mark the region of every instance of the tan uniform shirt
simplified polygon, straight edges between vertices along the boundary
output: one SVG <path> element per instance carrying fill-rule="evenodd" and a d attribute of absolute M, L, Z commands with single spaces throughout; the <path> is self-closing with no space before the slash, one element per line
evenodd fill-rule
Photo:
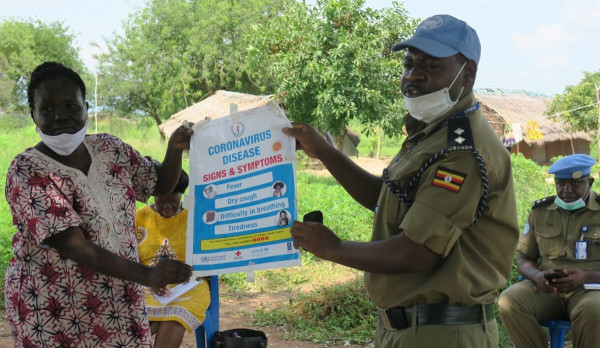
<path fill-rule="evenodd" d="M 365 282 L 369 294 L 377 307 L 386 308 L 424 303 L 439 303 L 469 305 L 494 302 L 498 295 L 498 289 L 507 281 L 519 235 L 510 158 L 509 154 L 480 111 L 476 110 L 465 115 L 470 121 L 475 147 L 483 157 L 488 175 L 489 196 L 484 214 L 475 225 L 470 226 L 474 220 L 478 203 L 482 193 L 482 176 L 476 160 L 470 150 L 452 151 L 425 171 L 417 186 L 408 196 L 415 201 L 409 209 L 384 183 L 381 191 L 375 215 L 372 240 L 383 240 L 403 232 L 414 242 L 425 246 L 443 257 L 438 267 L 429 271 L 390 275 L 365 273 Z M 405 187 L 421 166 L 431 155 L 446 147 L 448 135 L 446 126 L 434 132 L 437 126 L 451 116 L 477 103 L 472 92 L 465 97 L 439 122 L 427 125 L 409 116 L 405 117 L 408 136 L 397 156 L 388 167 L 390 180 L 401 187 Z M 436 175 L 449 169 L 463 179 L 458 192 L 433 184 Z"/>
<path fill-rule="evenodd" d="M 554 203 L 538 205 L 531 210 L 528 219 L 528 223 L 525 227 L 518 246 L 518 251 L 535 260 L 539 260 L 539 266 L 541 270 L 552 269 L 560 269 L 576 267 L 586 270 L 600 270 L 600 213 L 599 215 L 600 205 L 597 200 L 597 194 L 591 190 L 586 207 L 572 213 L 562 210 Z M 575 259 L 575 243 L 583 237 L 587 242 L 587 259 Z"/>

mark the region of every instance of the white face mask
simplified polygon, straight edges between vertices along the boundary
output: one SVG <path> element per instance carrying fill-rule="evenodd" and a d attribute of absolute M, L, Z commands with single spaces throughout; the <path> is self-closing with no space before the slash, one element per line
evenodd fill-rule
<path fill-rule="evenodd" d="M 59 135 L 53 136 L 45 134 L 36 126 L 36 130 L 40 136 L 43 143 L 47 146 L 53 151 L 60 155 L 65 156 L 69 155 L 74 152 L 77 147 L 82 143 L 86 133 L 88 126 L 89 121 L 86 120 L 85 124 L 80 130 L 73 134 L 64 133 Z"/>
<path fill-rule="evenodd" d="M 451 88 L 466 64 L 465 62 L 455 77 L 450 86 L 422 96 L 411 98 L 404 96 L 404 102 L 406 110 L 410 113 L 411 116 L 420 121 L 427 123 L 431 123 L 438 119 L 451 109 L 459 100 L 452 101 L 449 94 L 449 89 Z M 459 93 L 459 97 L 464 88 L 463 86 Z"/>

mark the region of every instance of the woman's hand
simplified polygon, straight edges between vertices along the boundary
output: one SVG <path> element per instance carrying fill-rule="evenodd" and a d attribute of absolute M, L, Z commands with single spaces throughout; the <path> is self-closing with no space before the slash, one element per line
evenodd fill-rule
<path fill-rule="evenodd" d="M 175 150 L 183 151 L 184 150 L 189 149 L 191 136 L 193 133 L 193 123 L 187 123 L 187 122 L 178 128 L 171 134 L 168 145 L 168 149 Z"/>
<path fill-rule="evenodd" d="M 151 288 L 151 291 L 155 294 L 159 296 L 170 296 L 173 294 L 168 285 L 163 288 Z"/>
<path fill-rule="evenodd" d="M 162 259 L 156 266 L 152 268 L 148 278 L 148 286 L 151 288 L 156 288 L 160 289 L 164 288 L 169 284 L 185 282 L 189 280 L 192 274 L 192 267 L 180 261 L 171 259 Z"/>

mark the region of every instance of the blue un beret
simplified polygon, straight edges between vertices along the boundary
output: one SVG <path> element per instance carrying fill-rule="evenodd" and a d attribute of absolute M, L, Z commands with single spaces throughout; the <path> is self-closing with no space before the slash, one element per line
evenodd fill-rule
<path fill-rule="evenodd" d="M 567 156 L 560 159 L 550 166 L 548 173 L 550 174 L 554 174 L 556 179 L 576 179 L 590 174 L 592 165 L 596 164 L 595 159 L 590 156 L 582 154 L 575 154 L 573 155 Z"/>

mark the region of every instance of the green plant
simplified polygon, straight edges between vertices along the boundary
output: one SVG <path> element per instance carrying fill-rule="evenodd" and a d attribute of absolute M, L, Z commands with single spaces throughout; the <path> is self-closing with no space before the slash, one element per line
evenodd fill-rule
<path fill-rule="evenodd" d="M 361 277 L 339 284 L 320 288 L 306 295 L 301 295 L 295 299 L 290 299 L 288 306 L 276 306 L 264 305 L 256 311 L 255 320 L 257 325 L 284 325 L 288 330 L 290 339 L 318 342 L 328 344 L 342 344 L 346 341 L 356 344 L 366 344 L 372 341 L 377 320 L 377 315 L 372 303 L 367 296 Z"/>

